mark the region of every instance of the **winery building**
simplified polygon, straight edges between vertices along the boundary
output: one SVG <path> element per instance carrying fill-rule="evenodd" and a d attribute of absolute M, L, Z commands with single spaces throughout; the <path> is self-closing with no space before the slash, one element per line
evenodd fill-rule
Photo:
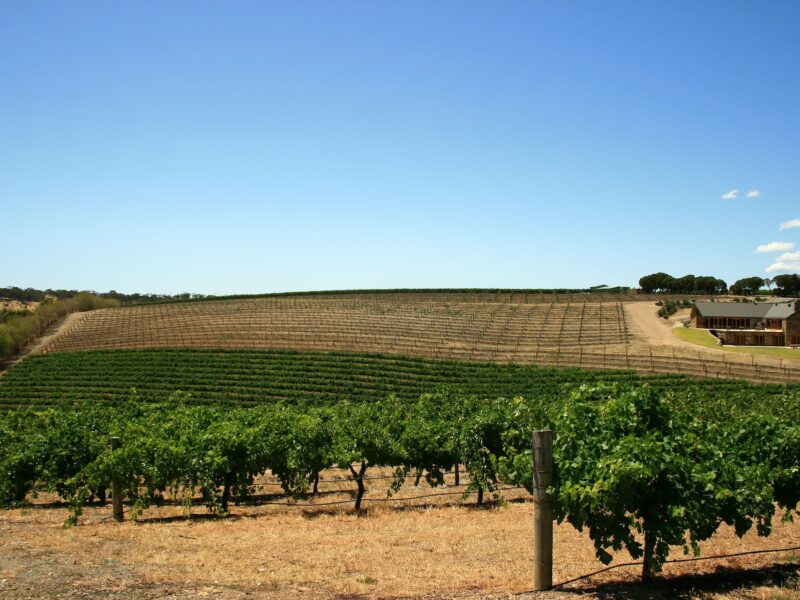
<path fill-rule="evenodd" d="M 750 303 L 697 301 L 692 309 L 691 316 L 693 325 L 697 328 L 710 329 L 724 344 L 756 346 L 800 346 L 800 312 L 797 301 L 785 302 L 772 302 Z"/>

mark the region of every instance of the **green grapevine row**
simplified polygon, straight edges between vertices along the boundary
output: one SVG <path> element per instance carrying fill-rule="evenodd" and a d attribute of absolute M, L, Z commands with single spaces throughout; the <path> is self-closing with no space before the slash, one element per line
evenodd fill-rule
<path fill-rule="evenodd" d="M 334 466 L 349 469 L 358 487 L 354 507 L 360 510 L 370 467 L 396 467 L 387 494 L 397 491 L 410 472 L 424 472 L 431 486 L 442 485 L 446 471 L 463 464 L 469 474 L 469 491 L 477 491 L 479 500 L 503 484 L 531 486 L 531 440 L 533 428 L 552 427 L 556 434 L 554 483 L 551 490 L 558 519 L 589 530 L 599 558 L 609 561 L 609 550 L 626 548 L 633 557 L 645 556 L 645 578 L 654 575 L 667 557 L 669 546 L 679 544 L 693 551 L 723 523 L 732 524 L 741 536 L 755 523 L 759 534 L 767 535 L 777 506 L 790 513 L 800 502 L 800 427 L 792 416 L 800 405 L 797 396 L 784 396 L 784 417 L 772 413 L 745 396 L 726 396 L 709 401 L 680 389 L 667 390 L 632 382 L 573 386 L 561 396 L 485 400 L 444 390 L 411 399 L 391 397 L 356 403 L 346 401 L 317 407 L 278 403 L 251 408 L 212 407 L 184 403 L 185 395 L 176 392 L 169 403 L 88 404 L 42 410 L 20 409 L 0 414 L 0 506 L 22 504 L 37 488 L 53 491 L 70 501 L 74 523 L 88 498 L 104 500 L 112 481 L 119 483 L 135 515 L 170 496 L 182 500 L 188 509 L 198 493 L 210 511 L 225 514 L 231 502 L 245 501 L 252 495 L 255 478 L 268 471 L 279 480 L 288 496 L 307 494 L 320 471 Z M 106 443 L 113 434 L 123 439 L 123 447 L 111 453 Z"/>
<path fill-rule="evenodd" d="M 375 401 L 393 393 L 403 400 L 411 400 L 443 385 L 462 394 L 480 397 L 521 396 L 537 402 L 548 402 L 563 397 L 565 387 L 603 382 L 648 382 L 658 391 L 681 390 L 686 401 L 714 414 L 719 406 L 742 405 L 798 419 L 800 385 L 758 385 L 732 380 L 694 380 L 675 375 L 642 376 L 628 372 L 544 368 L 531 365 L 450 362 L 410 357 L 285 351 L 205 350 L 116 350 L 42 355 L 27 358 L 0 378 L 0 408 L 33 407 L 43 408 L 66 402 L 73 404 L 125 404 L 133 397 L 145 402 L 159 402 L 177 390 L 191 395 L 191 404 L 238 406 L 255 406 L 285 403 L 315 406 L 334 404 L 344 400 L 355 402 Z"/>

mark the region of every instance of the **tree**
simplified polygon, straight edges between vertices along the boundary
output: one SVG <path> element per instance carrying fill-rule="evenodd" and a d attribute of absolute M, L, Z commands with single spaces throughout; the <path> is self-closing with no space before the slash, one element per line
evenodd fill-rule
<path fill-rule="evenodd" d="M 646 293 L 663 293 L 671 291 L 675 285 L 675 279 L 671 276 L 663 272 L 659 272 L 649 275 L 643 276 L 639 281 L 640 288 Z"/>
<path fill-rule="evenodd" d="M 697 292 L 709 295 L 714 295 L 724 293 L 727 291 L 727 285 L 725 281 L 711 276 L 697 276 L 695 279 Z"/>
<path fill-rule="evenodd" d="M 765 280 L 758 276 L 754 276 L 738 280 L 730 286 L 731 293 L 738 295 L 753 295 L 757 294 L 762 285 L 765 283 Z"/>
<path fill-rule="evenodd" d="M 787 274 L 776 276 L 773 280 L 775 287 L 775 294 L 782 296 L 795 297 L 800 296 L 800 276 L 797 274 Z"/>
<path fill-rule="evenodd" d="M 676 280 L 676 288 L 673 292 L 680 293 L 685 293 L 690 294 L 694 292 L 696 288 L 696 277 L 690 274 L 682 277 Z"/>
<path fill-rule="evenodd" d="M 677 279 L 666 273 L 660 272 L 644 276 L 639 281 L 640 288 L 646 293 L 669 293 L 674 294 L 683 293 L 687 294 L 696 293 L 711 295 L 721 294 L 727 292 L 727 285 L 725 281 L 711 276 L 697 276 L 689 274 Z"/>

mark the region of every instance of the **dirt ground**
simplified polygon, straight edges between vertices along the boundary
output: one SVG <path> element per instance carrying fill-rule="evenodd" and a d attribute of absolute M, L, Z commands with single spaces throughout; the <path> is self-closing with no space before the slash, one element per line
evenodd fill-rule
<path fill-rule="evenodd" d="M 722 348 L 714 348 L 692 343 L 679 339 L 673 332 L 674 327 L 681 327 L 690 317 L 690 309 L 682 309 L 667 319 L 660 318 L 657 314 L 658 307 L 652 302 L 630 302 L 623 305 L 630 335 L 632 347 L 656 348 L 661 347 L 681 348 L 695 352 L 719 356 L 724 353 L 730 355 L 731 351 L 730 347 Z M 758 351 L 747 351 L 746 347 L 735 348 L 739 356 L 745 356 L 754 364 L 777 367 L 783 367 L 787 361 L 786 357 L 774 355 L 768 355 Z"/>
<path fill-rule="evenodd" d="M 265 504 L 232 507 L 230 518 L 210 517 L 203 507 L 195 507 L 188 519 L 177 505 L 147 510 L 137 522 L 114 523 L 109 506 L 88 508 L 77 527 L 63 528 L 67 510 L 44 497 L 28 508 L 0 511 L 0 597 L 17 598 L 326 598 L 428 598 L 432 599 L 523 598 L 561 599 L 579 595 L 591 598 L 767 598 L 800 600 L 800 551 L 668 565 L 658 583 L 646 587 L 638 583 L 639 566 L 617 569 L 548 593 L 526 593 L 532 587 L 532 505 L 525 491 L 505 492 L 507 503 L 489 508 L 476 508 L 473 496 L 462 504 L 459 495 L 391 503 L 371 502 L 363 515 L 354 514 L 350 500 L 351 481 L 328 485 L 319 501 L 308 500 L 294 507 Z M 555 527 L 554 580 L 559 583 L 602 568 L 587 534 L 562 524 Z M 771 537 L 759 539 L 753 532 L 740 540 L 726 526 L 703 546 L 703 556 L 800 545 L 800 525 L 777 521 Z M 400 492 L 407 497 L 433 492 L 423 486 L 406 485 Z M 386 483 L 371 483 L 369 498 L 385 498 Z M 343 498 L 346 504 L 327 506 L 313 505 Z M 624 553 L 615 558 L 617 563 L 632 560 Z M 675 548 L 672 557 L 683 558 L 681 551 Z M 462 491 L 453 487 L 435 491 Z"/>
<path fill-rule="evenodd" d="M 51 327 L 44 335 L 37 339 L 29 346 L 24 349 L 23 354 L 19 357 L 21 358 L 28 354 L 35 353 L 37 349 L 45 345 L 53 339 L 67 331 L 76 323 L 85 317 L 90 311 L 85 312 L 78 312 L 70 313 Z"/>
<path fill-rule="evenodd" d="M 673 335 L 672 328 L 682 320 L 689 316 L 689 310 L 685 309 L 680 311 L 667 320 L 659 317 L 657 313 L 658 308 L 653 302 L 630 302 L 623 305 L 629 330 L 633 338 L 633 343 L 644 344 L 654 346 L 673 346 L 687 348 L 694 350 L 705 349 L 697 345 L 680 340 Z"/>
<path fill-rule="evenodd" d="M 50 327 L 43 336 L 37 338 L 26 346 L 16 355 L 5 362 L 0 362 L 0 377 L 7 370 L 32 353 L 36 352 L 40 348 L 67 330 L 87 314 L 86 312 L 69 313 Z"/>

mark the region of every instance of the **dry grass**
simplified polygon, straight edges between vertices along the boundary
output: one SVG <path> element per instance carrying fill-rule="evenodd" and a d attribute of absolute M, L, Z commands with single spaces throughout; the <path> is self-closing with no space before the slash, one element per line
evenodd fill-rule
<path fill-rule="evenodd" d="M 39 304 L 39 302 L 24 302 L 16 300 L 0 300 L 0 311 L 5 311 L 17 313 L 27 312 L 31 312 L 35 311 Z"/>
<path fill-rule="evenodd" d="M 448 598 L 503 597 L 530 589 L 532 568 L 532 505 L 526 500 L 488 509 L 456 504 L 458 496 L 437 498 L 422 506 L 371 504 L 364 515 L 355 515 L 350 506 L 289 508 L 271 505 L 234 507 L 230 519 L 208 518 L 199 507 L 188 520 L 177 506 L 149 509 L 140 522 L 115 523 L 109 520 L 110 507 L 88 508 L 79 527 L 64 530 L 65 509 L 44 506 L 0 512 L 0 594 L 12 597 L 71 597 L 104 595 L 114 597 L 255 597 L 276 598 L 415 597 Z M 638 568 L 622 568 L 569 587 L 574 591 L 550 592 L 545 598 L 586 593 L 594 597 L 693 597 L 697 589 L 707 598 L 797 598 L 796 562 L 800 557 L 777 554 L 666 566 L 664 583 L 647 589 L 637 584 Z M 555 581 L 562 581 L 603 567 L 594 557 L 589 536 L 565 525 L 555 527 Z M 800 544 L 800 525 L 782 522 L 767 540 L 750 533 L 741 541 L 726 527 L 702 547 L 705 555 Z M 342 498 L 353 484 L 326 484 L 332 493 L 318 502 Z M 372 482 L 372 498 L 384 497 L 385 482 Z M 407 485 L 403 492 L 406 497 L 431 491 Z M 793 568 L 769 569 L 769 565 L 795 560 Z M 686 580 L 686 573 L 700 575 Z M 617 561 L 631 560 L 623 554 Z"/>
<path fill-rule="evenodd" d="M 66 328 L 39 352 L 55 352 L 123 348 L 210 348 L 328 350 L 399 354 L 440 357 L 476 357 L 490 360 L 498 353 L 535 354 L 540 347 L 593 346 L 625 343 L 627 338 L 621 305 L 617 302 L 537 303 L 500 303 L 484 300 L 442 302 L 437 295 L 420 294 L 409 299 L 367 295 L 352 298 L 344 297 L 269 298 L 135 306 L 86 313 L 78 324 Z"/>

